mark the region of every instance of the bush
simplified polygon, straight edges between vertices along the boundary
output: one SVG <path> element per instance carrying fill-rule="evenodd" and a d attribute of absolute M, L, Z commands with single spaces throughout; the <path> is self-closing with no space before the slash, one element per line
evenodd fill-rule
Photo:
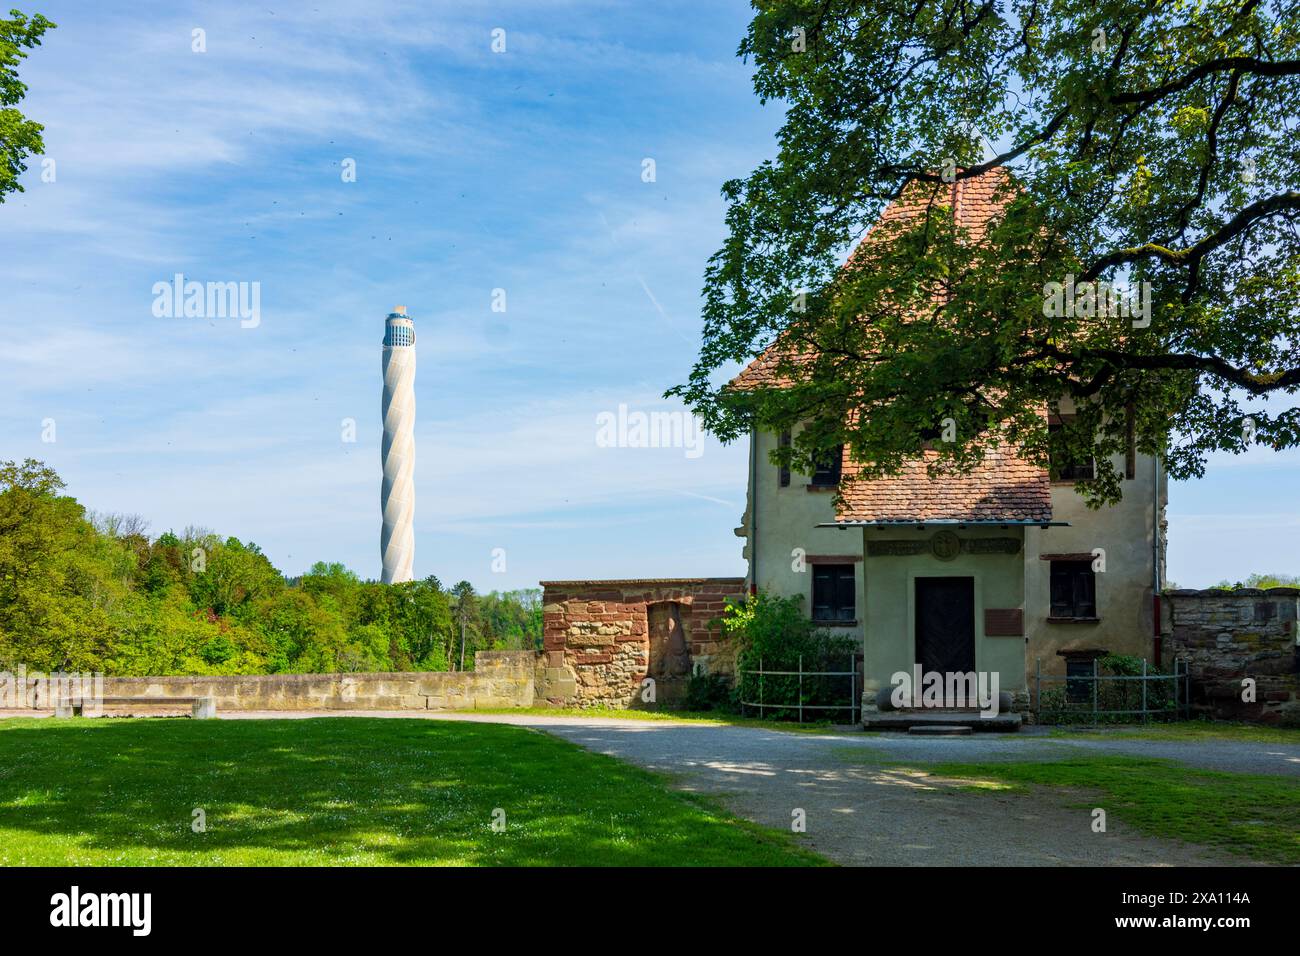
<path fill-rule="evenodd" d="M 732 683 L 722 675 L 704 673 L 697 671 L 691 674 L 687 682 L 685 702 L 686 709 L 693 711 L 706 711 L 717 710 L 727 712 L 734 712 L 738 709 L 734 699 Z"/>
<path fill-rule="evenodd" d="M 846 677 L 803 677 L 801 694 L 798 675 L 771 675 L 772 671 L 836 671 L 853 670 L 858 643 L 854 637 L 836 636 L 817 626 L 804 613 L 802 596 L 781 597 L 760 592 L 739 603 L 729 603 L 720 625 L 737 646 L 735 696 L 737 703 L 764 703 L 760 716 L 776 719 L 798 719 L 798 707 L 843 705 L 842 716 L 850 713 L 850 679 Z M 827 719 L 838 714 L 833 710 L 812 710 L 810 719 Z M 761 670 L 767 672 L 762 676 L 749 672 Z M 773 709 L 772 704 L 785 705 Z"/>
<path fill-rule="evenodd" d="M 1097 712 L 1093 711 L 1093 688 L 1091 680 L 1080 680 L 1080 685 L 1086 688 L 1086 700 L 1071 701 L 1068 697 L 1068 683 L 1044 683 L 1040 691 L 1037 718 L 1041 724 L 1126 724 L 1142 721 L 1141 713 L 1123 713 L 1129 711 L 1140 711 L 1143 699 L 1143 682 L 1130 680 L 1102 681 L 1097 684 Z M 1108 655 L 1097 660 L 1099 676 L 1142 676 L 1145 663 L 1147 676 L 1171 675 L 1170 671 L 1159 668 L 1140 657 L 1129 655 Z M 1178 716 L 1173 680 L 1146 681 L 1146 706 L 1150 714 L 1148 719 L 1172 719 Z"/>

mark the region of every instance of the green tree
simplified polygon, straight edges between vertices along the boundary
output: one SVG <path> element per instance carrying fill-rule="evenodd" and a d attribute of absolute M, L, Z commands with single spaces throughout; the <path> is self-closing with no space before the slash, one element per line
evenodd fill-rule
<path fill-rule="evenodd" d="M 0 669 L 97 670 L 119 675 L 309 673 L 344 671 L 441 670 L 463 665 L 464 654 L 482 646 L 520 646 L 534 630 L 541 634 L 537 591 L 489 595 L 487 620 L 472 586 L 463 581 L 449 594 L 436 577 L 393 585 L 364 581 L 340 563 L 318 562 L 291 586 L 256 545 L 191 526 L 179 535 L 169 530 L 150 542 L 140 518 L 109 514 L 88 514 L 75 499 L 61 494 L 64 484 L 52 468 L 30 459 L 21 464 L 0 461 Z"/>
<path fill-rule="evenodd" d="M 109 611 L 124 590 L 114 576 L 110 558 L 76 500 L 57 494 L 65 486 L 54 470 L 30 458 L 21 464 L 0 461 L 0 664 L 9 670 L 22 664 L 30 669 L 57 670 L 90 670 L 105 655 L 110 637 Z"/>
<path fill-rule="evenodd" d="M 1211 587 L 1232 590 L 1245 588 L 1258 589 L 1267 589 L 1277 587 L 1300 587 L 1300 576 L 1277 573 L 1252 573 L 1245 580 L 1232 583 L 1226 579 Z M 1170 589 L 1174 589 L 1175 585 L 1170 585 Z"/>
<path fill-rule="evenodd" d="M 389 588 L 397 600 L 394 616 L 396 633 L 400 636 L 401 646 L 406 652 L 413 668 L 421 670 L 447 670 L 450 658 L 447 653 L 446 639 L 454 630 L 450 598 L 434 575 L 425 579 Z"/>
<path fill-rule="evenodd" d="M 354 608 L 357 600 L 360 581 L 357 575 L 338 562 L 316 562 L 301 580 L 300 586 L 317 598 L 327 594 L 343 612 L 351 612 Z"/>
<path fill-rule="evenodd" d="M 459 638 L 459 663 L 455 669 L 463 671 L 464 666 L 467 636 L 471 637 L 476 634 L 479 621 L 478 600 L 474 588 L 468 581 L 462 580 L 451 589 L 454 595 L 453 614 Z"/>
<path fill-rule="evenodd" d="M 245 545 L 236 538 L 230 537 L 222 544 L 210 545 L 198 569 L 192 575 L 190 581 L 191 593 L 197 607 L 210 609 L 217 615 L 240 612 L 251 603 L 262 597 L 276 593 L 285 587 L 283 578 L 257 546 L 251 542 Z"/>
<path fill-rule="evenodd" d="M 140 560 L 138 583 L 148 594 L 157 595 L 181 584 L 184 580 L 183 568 L 185 563 L 180 539 L 173 533 L 169 531 L 160 536 L 156 541 L 150 543 L 148 553 Z"/>
<path fill-rule="evenodd" d="M 17 108 L 28 88 L 18 77 L 18 65 L 28 55 L 24 51 L 38 46 L 44 33 L 57 26 L 40 14 L 28 17 L 15 9 L 10 11 L 9 19 L 0 18 L 0 203 L 9 193 L 25 191 L 17 180 L 26 169 L 26 157 L 43 152 L 42 125 L 26 118 Z"/>
<path fill-rule="evenodd" d="M 490 647 L 507 649 L 540 648 L 542 618 L 541 613 L 541 592 L 537 589 L 525 589 L 508 592 L 490 592 L 479 599 L 479 612 L 483 637 Z"/>
<path fill-rule="evenodd" d="M 1096 478 L 1079 486 L 1093 504 L 1119 499 L 1122 482 L 1109 460 L 1133 443 L 1144 453 L 1162 452 L 1175 479 L 1201 475 L 1207 453 L 1261 443 L 1279 449 L 1300 444 L 1300 334 L 1300 142 L 1292 131 L 1300 101 L 1300 7 L 1244 0 L 1188 4 L 1091 0 L 760 0 L 739 54 L 754 61 L 754 91 L 786 109 L 776 158 L 724 186 L 728 236 L 705 270 L 704 343 L 688 382 L 674 389 L 724 441 L 749 431 L 812 423 L 781 456 L 805 472 L 838 444 L 847 444 L 867 478 L 892 472 L 934 442 L 937 468 L 971 466 L 1001 440 L 1043 464 L 1052 453 L 1097 458 Z M 1057 315 L 1051 284 L 1105 281 L 1150 290 L 1149 324 L 1121 314 Z M 986 174 L 997 176 L 1003 209 L 981 234 L 953 218 L 951 197 L 958 186 Z M 773 372 L 790 386 L 738 394 L 717 373 L 775 344 Z M 929 212 L 880 224 L 846 263 L 846 255 L 889 203 L 902 197 Z M 1066 395 L 1078 406 L 1078 417 L 1050 436 L 1042 411 Z"/>
<path fill-rule="evenodd" d="M 261 632 L 266 642 L 267 669 L 274 673 L 323 673 L 354 669 L 343 665 L 352 661 L 345 623 L 336 611 L 319 606 L 309 594 L 299 589 L 286 589 L 257 600 L 250 618 Z"/>

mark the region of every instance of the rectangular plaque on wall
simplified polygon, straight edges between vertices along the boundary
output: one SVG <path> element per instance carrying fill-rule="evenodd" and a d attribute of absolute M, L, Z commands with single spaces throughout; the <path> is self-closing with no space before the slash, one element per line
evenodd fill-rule
<path fill-rule="evenodd" d="M 1023 610 L 1019 608 L 1007 609 L 984 609 L 984 631 L 986 636 L 1023 636 L 1024 632 L 1023 619 Z"/>

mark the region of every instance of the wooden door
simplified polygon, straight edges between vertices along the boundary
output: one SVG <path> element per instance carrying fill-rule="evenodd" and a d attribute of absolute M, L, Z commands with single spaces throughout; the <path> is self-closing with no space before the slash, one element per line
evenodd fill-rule
<path fill-rule="evenodd" d="M 915 580 L 916 661 L 921 664 L 924 672 L 936 671 L 942 674 L 975 671 L 974 582 L 973 577 L 924 577 Z"/>

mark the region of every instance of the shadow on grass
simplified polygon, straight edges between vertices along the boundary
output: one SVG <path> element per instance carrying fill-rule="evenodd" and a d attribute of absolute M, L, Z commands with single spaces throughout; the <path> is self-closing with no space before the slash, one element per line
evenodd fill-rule
<path fill-rule="evenodd" d="M 337 864 L 527 865 L 805 865 L 825 862 L 801 850 L 784 834 L 755 827 L 696 799 L 670 791 L 652 774 L 529 729 L 501 725 L 391 719 L 342 718 L 283 721 L 93 720 L 14 720 L 0 725 L 0 833 L 0 864 L 332 865 Z M 206 833 L 191 827 L 196 807 L 206 814 Z M 494 811 L 504 811 L 505 832 L 493 831 Z"/>

